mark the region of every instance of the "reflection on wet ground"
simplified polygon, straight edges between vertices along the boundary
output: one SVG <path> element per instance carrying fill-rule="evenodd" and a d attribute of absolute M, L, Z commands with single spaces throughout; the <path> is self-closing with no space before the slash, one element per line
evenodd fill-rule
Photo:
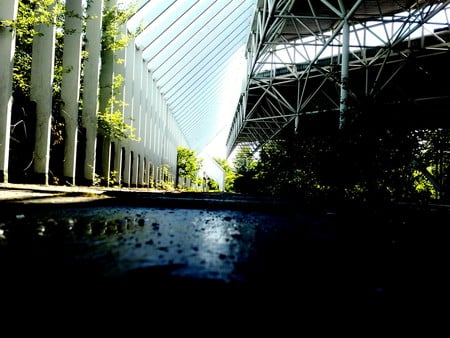
<path fill-rule="evenodd" d="M 315 231 L 325 239 L 334 240 L 335 230 L 327 220 L 315 220 L 297 215 L 287 215 L 247 211 L 227 210 L 153 208 L 114 206 L 99 206 L 87 208 L 43 208 L 30 214 L 17 213 L 0 224 L 1 245 L 5 260 L 4 264 L 15 271 L 12 275 L 31 273 L 38 278 L 54 277 L 66 279 L 95 278 L 113 279 L 153 270 L 170 278 L 216 281 L 225 284 L 245 284 L 254 274 L 264 271 L 266 263 L 273 259 L 281 259 L 275 266 L 285 266 L 286 262 L 292 262 L 296 252 L 302 252 L 301 247 L 286 248 L 300 242 L 308 231 L 309 240 Z M 275 243 L 276 234 L 287 230 L 297 237 L 284 242 L 281 247 L 269 247 Z M 279 253 L 272 252 L 265 257 L 261 256 L 265 250 L 275 250 Z M 280 252 L 286 253 L 289 257 L 280 256 Z"/>
<path fill-rule="evenodd" d="M 64 204 L 5 205 L 0 224 L 0 297 L 12 296 L 14 305 L 20 305 L 32 298 L 37 306 L 49 302 L 50 298 L 57 299 L 55 309 L 79 306 L 94 316 L 105 311 L 115 317 L 125 309 L 145 307 L 141 314 L 145 317 L 150 312 L 179 318 L 192 314 L 198 315 L 198 305 L 202 310 L 202 315 L 214 314 L 225 309 L 235 318 L 248 318 L 248 313 L 258 313 L 258 321 L 277 315 L 288 318 L 294 324 L 307 313 L 316 318 L 334 317 L 343 314 L 342 307 L 348 307 L 377 323 L 389 314 L 395 315 L 401 310 L 414 309 L 417 303 L 440 298 L 448 287 L 448 278 L 444 268 L 448 256 L 447 233 L 449 209 L 443 206 L 424 209 L 409 207 L 382 208 L 374 210 L 350 206 L 336 211 L 307 212 L 293 208 L 275 210 L 252 204 L 246 209 L 240 204 L 236 208 L 226 209 L 232 204 L 206 205 L 199 199 L 189 207 L 169 206 L 177 203 L 175 199 L 165 201 L 162 206 L 155 206 L 155 199 L 143 196 L 131 201 L 128 196 L 118 199 L 102 199 L 102 203 Z"/>
<path fill-rule="evenodd" d="M 0 262 L 4 294 L 12 296 L 14 304 L 22 304 L 17 298 L 33 299 L 33 304 L 45 304 L 53 300 L 54 308 L 72 309 L 78 306 L 95 318 L 100 312 L 123 317 L 125 309 L 143 308 L 142 316 L 151 313 L 155 316 L 170 313 L 170 318 L 184 318 L 191 316 L 215 316 L 226 311 L 240 321 L 250 313 L 265 316 L 273 312 L 273 303 L 293 302 L 302 307 L 316 304 L 321 307 L 323 303 L 333 304 L 337 295 L 336 272 L 336 225 L 332 214 L 313 217 L 294 213 L 198 208 L 145 207 L 108 204 L 103 206 L 90 205 L 85 207 L 52 205 L 27 209 L 18 208 L 0 221 Z M 279 313 L 292 310 L 284 308 L 275 310 Z"/>
<path fill-rule="evenodd" d="M 234 270 L 235 266 L 246 260 L 257 228 L 263 228 L 274 223 L 287 222 L 283 217 L 270 216 L 259 213 L 245 213 L 234 211 L 213 211 L 193 209 L 136 208 L 115 207 L 99 207 L 87 209 L 75 208 L 45 212 L 45 215 L 16 215 L 15 219 L 5 222 L 2 227 L 3 245 L 13 247 L 21 247 L 20 250 L 29 251 L 23 244 L 30 240 L 35 249 L 53 246 L 54 254 L 59 257 L 64 256 L 64 263 L 71 263 L 71 268 L 79 266 L 78 273 L 84 265 L 91 268 L 95 265 L 95 274 L 106 277 L 119 276 L 134 270 L 158 266 L 171 266 L 173 275 L 186 276 L 196 278 L 219 279 L 226 282 L 241 278 Z M 64 242 L 64 251 L 60 252 L 55 251 L 61 248 Z"/>

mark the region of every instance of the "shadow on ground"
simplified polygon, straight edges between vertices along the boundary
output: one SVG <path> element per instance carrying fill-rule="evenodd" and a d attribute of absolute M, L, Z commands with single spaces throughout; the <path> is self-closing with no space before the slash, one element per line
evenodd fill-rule
<path fill-rule="evenodd" d="M 108 197 L 82 203 L 4 203 L 1 227 L 0 261 L 4 296 L 12 298 L 17 305 L 22 300 L 34 299 L 34 304 L 51 303 L 55 308 L 80 307 L 91 316 L 103 312 L 117 317 L 125 309 L 137 311 L 136 315 L 165 314 L 169 316 L 187 316 L 194 313 L 209 316 L 225 312 L 236 318 L 256 313 L 262 321 L 273 316 L 301 319 L 306 313 L 315 318 L 336 318 L 343 315 L 343 308 L 367 319 L 377 320 L 443 296 L 447 289 L 444 257 L 448 257 L 447 234 L 448 208 L 428 206 L 424 209 L 408 206 L 399 206 L 375 210 L 353 205 L 330 210 L 303 210 L 292 202 L 241 196 L 205 194 L 139 194 L 113 192 Z"/>

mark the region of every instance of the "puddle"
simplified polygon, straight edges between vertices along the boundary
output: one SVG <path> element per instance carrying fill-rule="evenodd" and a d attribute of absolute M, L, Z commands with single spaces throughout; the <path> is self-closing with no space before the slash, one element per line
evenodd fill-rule
<path fill-rule="evenodd" d="M 248 266 L 257 251 L 256 240 L 266 233 L 289 225 L 293 221 L 286 216 L 229 210 L 150 208 L 109 206 L 85 208 L 64 208 L 57 210 L 44 210 L 30 214 L 18 214 L 0 224 L 1 247 L 5 257 L 16 265 L 21 264 L 23 268 L 43 266 L 42 274 L 50 269 L 66 275 L 83 274 L 96 277 L 118 277 L 138 271 L 157 271 L 175 277 L 214 280 L 219 280 L 226 283 L 243 281 L 247 272 L 241 266 Z"/>

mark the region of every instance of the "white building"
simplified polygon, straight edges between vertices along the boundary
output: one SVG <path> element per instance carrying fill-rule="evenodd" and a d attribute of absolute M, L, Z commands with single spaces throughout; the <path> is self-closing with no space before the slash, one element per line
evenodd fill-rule
<path fill-rule="evenodd" d="M 223 169 L 213 158 L 209 157 L 203 157 L 202 166 L 200 170 L 200 172 L 202 177 L 212 179 L 218 183 L 220 192 L 221 191 L 225 191 L 225 172 Z"/>

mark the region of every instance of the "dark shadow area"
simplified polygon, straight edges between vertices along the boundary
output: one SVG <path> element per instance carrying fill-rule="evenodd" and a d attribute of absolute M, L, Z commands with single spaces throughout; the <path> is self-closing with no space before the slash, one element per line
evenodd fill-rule
<path fill-rule="evenodd" d="M 303 325 L 299 332 L 324 321 L 373 325 L 375 330 L 380 330 L 400 313 L 414 316 L 424 313 L 434 301 L 444 300 L 448 292 L 447 261 L 449 254 L 447 223 L 450 211 L 444 206 L 397 205 L 376 209 L 357 204 L 342 204 L 338 209 L 309 212 L 285 203 L 284 208 L 250 210 L 249 206 L 238 209 L 236 204 L 227 202 L 235 195 L 214 196 L 222 202 L 211 209 L 201 198 L 212 199 L 211 194 L 173 195 L 155 194 L 151 197 L 126 193 L 111 199 L 76 205 L 23 205 L 14 209 L 11 204 L 2 218 L 2 237 L 0 249 L 1 282 L 5 300 L 10 300 L 13 305 L 26 304 L 36 307 L 43 305 L 92 319 L 101 316 L 139 321 L 135 325 L 140 326 L 152 319 L 153 326 L 166 319 L 173 322 L 208 320 L 214 323 L 231 321 L 228 327 L 236 327 L 239 323 L 255 325 L 255 329 L 277 325 L 288 327 Z M 215 244 L 224 242 L 230 251 L 225 252 L 221 245 L 216 253 L 214 246 L 202 246 L 195 233 Z M 122 211 L 135 217 L 134 222 L 120 223 Z M 217 229 L 225 229 L 224 235 L 214 237 Z M 255 202 L 258 198 L 249 196 L 247 200 Z M 210 252 L 214 252 L 210 261 L 206 258 Z M 104 273 L 118 269 L 119 273 Z M 242 202 L 242 195 L 235 198 Z M 318 330 L 328 327 L 319 325 Z"/>

